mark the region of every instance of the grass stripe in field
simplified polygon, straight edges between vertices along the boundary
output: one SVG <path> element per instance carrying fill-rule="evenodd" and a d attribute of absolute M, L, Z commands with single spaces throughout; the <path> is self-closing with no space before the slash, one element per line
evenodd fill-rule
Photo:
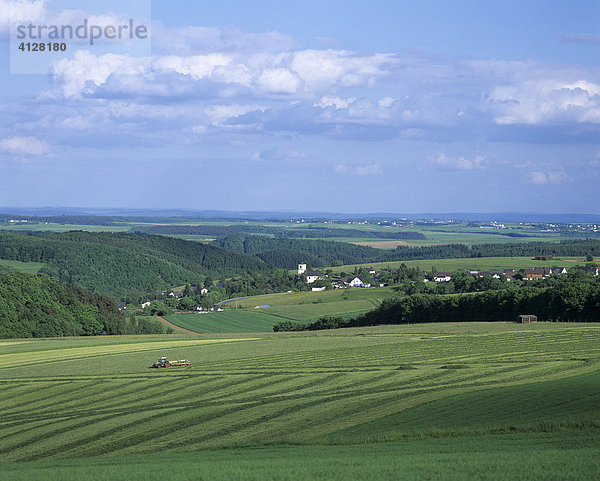
<path fill-rule="evenodd" d="M 262 310 L 230 310 L 223 312 L 218 312 L 203 314 L 179 314 L 167 316 L 166 319 L 177 326 L 186 329 L 199 333 L 230 333 L 273 332 L 273 325 L 282 320 Z"/>
<path fill-rule="evenodd" d="M 162 341 L 158 341 L 143 343 L 134 343 L 103 346 L 78 347 L 74 348 L 58 349 L 22 353 L 0 354 L 0 369 L 3 367 L 13 367 L 16 365 L 26 365 L 69 360 L 108 355 L 173 348 L 180 348 L 200 345 L 205 344 L 213 344 L 257 340 L 253 338 L 236 338 L 234 339 L 215 339 L 193 340 Z"/>
<path fill-rule="evenodd" d="M 498 387 L 480 391 L 449 396 L 387 417 L 382 417 L 371 422 L 359 424 L 351 428 L 339 431 L 331 437 L 345 440 L 367 438 L 373 433 L 378 433 L 378 437 L 397 436 L 437 430 L 450 433 L 462 430 L 479 430 L 487 432 L 513 425 L 529 426 L 534 430 L 536 425 L 564 422 L 568 423 L 577 418 L 578 422 L 595 421 L 597 425 L 600 406 L 600 371 L 594 371 L 589 373 L 551 381 L 545 381 L 505 387 Z"/>
<path fill-rule="evenodd" d="M 21 345 L 34 342 L 36 341 L 16 340 L 17 341 L 10 340 L 12 341 L 0 341 L 0 347 L 8 346 Z"/>
<path fill-rule="evenodd" d="M 299 481 L 319 479 L 344 480 L 377 480 L 402 478 L 408 481 L 425 479 L 498 480 L 552 479 L 591 480 L 600 470 L 600 459 L 597 455 L 599 431 L 592 430 L 580 432 L 543 433 L 434 439 L 419 439 L 408 442 L 335 446 L 270 446 L 257 449 L 237 448 L 218 451 L 184 452 L 154 452 L 148 455 L 59 461 L 4 464 L 0 480 L 25 481 L 48 479 L 65 481 L 86 479 L 92 481 L 112 479 L 124 479 L 152 481 L 199 479 L 207 479 L 261 481 L 273 479 L 293 479 Z"/>
<path fill-rule="evenodd" d="M 493 409 L 497 400 L 504 400 L 503 417 L 482 418 L 482 428 L 538 429 L 520 413 L 520 403 L 535 400 L 529 408 L 540 420 L 549 413 L 551 422 L 568 422 L 564 429 L 577 429 L 577 422 L 585 423 L 599 412 L 598 391 L 590 391 L 591 383 L 562 380 L 599 369 L 599 330 L 584 326 L 516 326 L 512 324 L 454 324 L 450 325 L 391 326 L 316 333 L 269 334 L 260 342 L 209 344 L 199 338 L 180 340 L 165 336 L 160 342 L 166 342 L 173 354 L 192 359 L 194 365 L 184 370 L 152 370 L 147 368 L 159 345 L 155 340 L 126 342 L 97 339 L 70 341 L 49 340 L 44 350 L 32 342 L 30 354 L 38 364 L 0 371 L 6 380 L 0 383 L 2 406 L 8 408 L 0 424 L 0 459 L 9 460 L 106 455 L 202 449 L 240 444 L 254 446 L 277 443 L 321 442 L 327 436 L 371 421 L 376 428 L 365 430 L 382 441 L 406 436 L 404 429 L 380 430 L 376 426 L 387 426 L 385 416 L 399 416 L 412 422 L 418 435 L 429 436 L 429 420 L 452 420 L 455 426 L 443 427 L 441 435 L 470 432 L 474 414 Z M 65 363 L 43 361 L 45 355 L 60 361 L 73 350 L 81 356 L 106 356 L 89 360 L 79 357 Z M 549 389 L 539 393 L 532 382 L 549 381 Z M 447 410 L 445 415 L 427 411 L 433 402 Z M 570 415 L 562 416 L 560 405 L 565 400 Z M 24 353 L 11 351 L 4 359 Z M 124 363 L 129 372 L 115 370 Z M 113 352 L 120 345 L 126 352 Z M 13 389 L 2 392 L 2 385 Z M 549 428 L 560 429 L 559 423 Z"/>

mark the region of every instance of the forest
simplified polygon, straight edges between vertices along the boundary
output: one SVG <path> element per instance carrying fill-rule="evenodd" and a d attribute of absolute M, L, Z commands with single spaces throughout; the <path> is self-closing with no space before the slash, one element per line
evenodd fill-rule
<path fill-rule="evenodd" d="M 189 284 L 203 284 L 207 277 L 214 280 L 247 276 L 255 278 L 262 276 L 268 281 L 259 281 L 260 287 L 252 291 L 262 293 L 273 283 L 281 285 L 281 274 L 275 274 L 276 269 L 294 270 L 300 262 L 313 268 L 384 261 L 442 258 L 551 255 L 600 255 L 600 240 L 578 240 L 553 243 L 548 242 L 485 244 L 470 246 L 458 244 L 423 247 L 399 247 L 393 250 L 384 250 L 342 242 L 308 239 L 276 238 L 258 235 L 246 236 L 229 236 L 219 239 L 211 245 L 159 235 L 103 232 L 97 233 L 74 231 L 57 234 L 40 233 L 28 234 L 0 231 L 0 259 L 44 263 L 43 272 L 73 285 L 130 302 L 137 302 L 147 296 L 177 286 Z M 289 275 L 284 287 L 291 288 L 297 282 Z M 248 288 L 249 282 L 245 281 L 244 290 Z M 269 278 L 278 279 L 270 283 Z"/>
<path fill-rule="evenodd" d="M 0 235 L 0 258 L 28 262 L 34 261 L 46 263 L 41 271 L 70 284 L 124 300 L 136 300 L 150 293 L 193 282 L 203 282 L 206 276 L 219 277 L 254 272 L 260 273 L 269 270 L 269 266 L 258 258 L 225 251 L 209 245 L 161 236 L 104 233 L 94 233 L 75 231 L 62 234 L 19 234 L 2 231 Z"/>
<path fill-rule="evenodd" d="M 273 267 L 288 269 L 294 269 L 300 263 L 306 263 L 315 268 L 336 265 L 356 264 L 410 260 L 457 258 L 532 256 L 540 255 L 557 256 L 600 256 L 600 240 L 571 240 L 554 243 L 550 242 L 528 242 L 479 244 L 471 246 L 464 244 L 451 244 L 419 247 L 399 246 L 391 251 L 341 242 L 307 239 L 277 238 L 262 236 L 229 236 L 215 241 L 214 245 L 233 252 L 255 255 Z"/>
<path fill-rule="evenodd" d="M 123 329 L 126 323 L 112 299 L 104 296 L 71 286 L 47 275 L 36 275 L 14 272 L 0 273 L 0 338 L 15 338 L 95 335 L 116 333 Z"/>

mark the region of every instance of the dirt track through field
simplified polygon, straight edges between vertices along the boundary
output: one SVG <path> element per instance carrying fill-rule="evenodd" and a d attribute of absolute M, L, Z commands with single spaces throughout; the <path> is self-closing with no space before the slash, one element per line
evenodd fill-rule
<path fill-rule="evenodd" d="M 156 316 L 161 322 L 170 327 L 176 330 L 184 332 L 193 334 L 198 335 L 198 333 L 178 326 L 170 322 L 164 318 L 160 316 Z"/>

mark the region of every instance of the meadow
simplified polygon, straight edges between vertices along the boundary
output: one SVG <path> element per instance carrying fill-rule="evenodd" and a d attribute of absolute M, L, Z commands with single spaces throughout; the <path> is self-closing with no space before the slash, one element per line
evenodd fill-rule
<path fill-rule="evenodd" d="M 168 321 L 177 326 L 186 329 L 199 333 L 229 333 L 236 332 L 240 333 L 249 332 L 273 332 L 273 325 L 279 320 L 275 317 L 266 313 L 262 310 L 258 311 L 246 310 L 230 310 L 222 312 L 214 312 L 202 314 L 190 313 L 176 314 L 165 316 Z"/>
<path fill-rule="evenodd" d="M 361 267 L 372 267 L 376 269 L 381 269 L 389 267 L 396 268 L 402 264 L 406 264 L 409 267 L 417 267 L 424 271 L 446 271 L 453 272 L 470 269 L 475 270 L 495 270 L 516 269 L 538 267 L 551 267 L 556 266 L 569 268 L 579 265 L 585 265 L 585 260 L 581 257 L 572 257 L 563 256 L 545 260 L 536 260 L 532 257 L 488 257 L 470 258 L 436 259 L 401 261 L 347 265 L 329 268 L 335 273 L 345 272 L 350 273 Z"/>
<path fill-rule="evenodd" d="M 299 305 L 320 303 L 337 302 L 345 300 L 352 301 L 371 300 L 378 301 L 387 297 L 393 296 L 397 293 L 391 288 L 366 289 L 358 289 L 358 288 L 334 290 L 316 292 L 308 291 L 271 294 L 238 299 L 237 302 L 232 302 L 225 305 L 226 308 L 233 308 L 237 305 L 240 308 L 253 308 L 259 305 L 269 305 L 273 307 L 292 305 Z"/>
<path fill-rule="evenodd" d="M 140 336 L 4 341 L 0 342 L 0 479 L 268 479 L 397 479 L 400 474 L 407 479 L 591 479 L 600 469 L 600 324 L 558 324 L 464 323 L 393 326 L 301 333 L 214 334 L 193 337 L 165 336 Z M 151 370 L 147 366 L 161 356 L 191 359 L 191 367 Z"/>
<path fill-rule="evenodd" d="M 217 333 L 271 332 L 275 323 L 286 320 L 313 322 L 324 316 L 333 316 L 345 318 L 354 317 L 372 310 L 380 305 L 383 298 L 395 296 L 395 292 L 389 287 L 379 289 L 350 289 L 316 292 L 294 292 L 242 298 L 226 304 L 224 312 L 213 312 L 205 314 L 188 313 L 165 316 L 168 321 L 185 329 L 204 334 Z M 265 305 L 270 307 L 257 308 Z"/>
<path fill-rule="evenodd" d="M 34 274 L 38 272 L 46 264 L 39 262 L 25 262 L 10 260 L 6 260 L 0 259 L 0 267 L 4 267 L 21 272 L 29 273 Z"/>

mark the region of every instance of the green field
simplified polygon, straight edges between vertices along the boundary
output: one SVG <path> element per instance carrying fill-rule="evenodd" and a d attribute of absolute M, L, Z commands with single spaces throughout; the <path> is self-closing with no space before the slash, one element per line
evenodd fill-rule
<path fill-rule="evenodd" d="M 20 272 L 31 273 L 36 273 L 46 264 L 38 262 L 23 262 L 11 260 L 6 260 L 0 259 L 0 267 L 6 267 Z"/>
<path fill-rule="evenodd" d="M 279 320 L 275 317 L 262 311 L 244 310 L 232 311 L 214 312 L 202 314 L 191 313 L 187 314 L 177 314 L 165 316 L 168 321 L 179 327 L 200 333 L 229 333 L 260 332 L 273 332 L 273 325 Z"/>
<path fill-rule="evenodd" d="M 318 292 L 293 292 L 277 294 L 272 294 L 239 299 L 237 302 L 237 307 L 249 308 L 253 308 L 259 305 L 267 304 L 274 308 L 283 305 L 300 305 L 318 303 L 337 302 L 347 300 L 351 301 L 368 300 L 378 300 L 395 295 L 395 291 L 391 288 L 379 288 L 375 289 L 357 288 L 347 289 L 333 290 Z M 224 307 L 233 308 L 236 306 L 236 302 L 231 302 Z"/>
<path fill-rule="evenodd" d="M 536 260 L 531 257 L 492 257 L 418 260 L 375 263 L 369 263 L 353 265 L 346 265 L 338 267 L 332 267 L 331 270 L 336 273 L 343 272 L 350 273 L 361 267 L 373 267 L 376 269 L 382 269 L 388 267 L 396 268 L 403 263 L 410 267 L 418 267 L 425 271 L 431 271 L 433 267 L 437 271 L 448 271 L 452 272 L 469 269 L 478 270 L 495 270 L 516 269 L 536 267 L 551 267 L 556 266 L 569 268 L 579 265 L 585 265 L 585 259 L 578 257 L 567 257 L 563 256 L 543 261 Z"/>
<path fill-rule="evenodd" d="M 193 339 L 168 336 L 0 341 L 0 479 L 316 479 L 399 479 L 475 479 L 593 479 L 600 469 L 600 324 L 553 324 L 466 323 L 395 326 L 299 333 L 199 336 Z M 151 370 L 147 367 L 159 356 L 192 359 L 192 367 Z"/>
<path fill-rule="evenodd" d="M 225 311 L 205 314 L 176 314 L 165 317 L 172 323 L 180 327 L 200 333 L 233 333 L 256 332 L 272 332 L 274 324 L 283 320 L 306 321 L 315 321 L 324 316 L 349 317 L 354 317 L 372 310 L 378 306 L 384 298 L 394 296 L 395 292 L 390 288 L 379 289 L 351 289 L 317 292 L 295 292 L 249 297 L 225 304 Z M 271 307 L 256 309 L 261 305 L 267 305 Z"/>
<path fill-rule="evenodd" d="M 393 248 L 386 244 L 391 241 L 374 236 L 370 236 L 370 232 L 386 233 L 419 232 L 425 235 L 427 239 L 400 239 L 397 243 L 413 246 L 426 246 L 453 243 L 462 243 L 470 245 L 485 243 L 548 241 L 553 242 L 565 239 L 557 233 L 543 231 L 533 226 L 513 224 L 502 230 L 484 230 L 462 223 L 431 225 L 427 224 L 407 225 L 400 227 L 395 227 L 372 224 L 357 224 L 335 223 L 331 224 L 315 223 L 302 223 L 255 221 L 181 221 L 175 218 L 165 218 L 159 222 L 134 222 L 124 221 L 112 226 L 47 223 L 20 223 L 0 226 L 0 229 L 27 232 L 35 231 L 48 232 L 63 232 L 77 230 L 96 232 L 119 232 L 135 230 L 137 228 L 158 225 L 184 225 L 195 226 L 199 225 L 216 226 L 260 226 L 280 228 L 289 230 L 328 227 L 337 229 L 360 230 L 365 232 L 365 237 L 329 237 L 325 234 L 320 239 L 340 242 L 361 243 L 372 243 L 376 248 L 379 243 L 381 248 Z M 199 235 L 181 235 L 176 234 L 168 236 L 200 242 L 210 242 L 215 236 Z M 513 237 L 508 234 L 518 234 L 526 237 Z"/>
<path fill-rule="evenodd" d="M 6 225 L 0 226 L 0 230 L 8 230 L 18 232 L 62 232 L 77 231 L 100 232 L 127 232 L 133 227 L 127 224 L 113 226 L 91 225 L 48 223 L 22 223 L 24 224 Z"/>
<path fill-rule="evenodd" d="M 272 332 L 275 324 L 283 320 L 306 321 L 315 321 L 324 316 L 347 317 L 354 317 L 372 310 L 380 304 L 375 301 L 364 300 L 352 301 L 345 301 L 298 305 L 284 305 L 258 309 L 228 309 L 223 312 L 213 312 L 204 314 L 188 313 L 165 316 L 168 321 L 179 327 L 203 334 L 216 333 Z"/>

